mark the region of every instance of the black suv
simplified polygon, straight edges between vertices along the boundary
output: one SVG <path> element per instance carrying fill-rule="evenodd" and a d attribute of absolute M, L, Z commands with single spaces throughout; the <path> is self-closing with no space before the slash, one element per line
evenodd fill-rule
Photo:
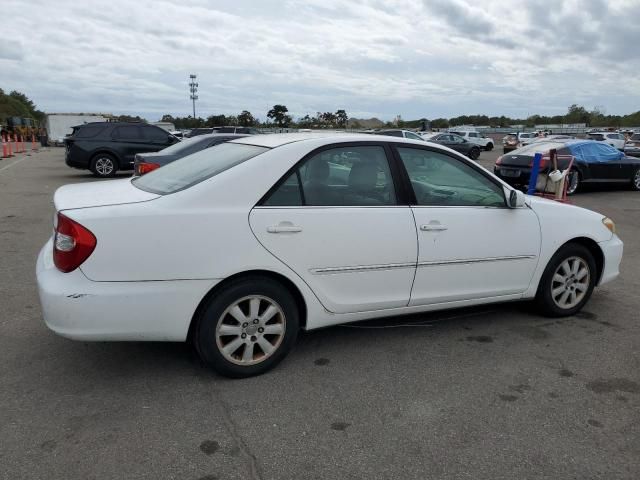
<path fill-rule="evenodd" d="M 179 141 L 176 137 L 156 126 L 143 123 L 117 122 L 94 122 L 74 127 L 71 135 L 65 138 L 66 155 L 65 160 L 67 165 L 74 168 L 89 169 L 98 177 L 113 177 L 118 170 L 132 170 L 134 165 L 134 158 L 137 153 L 158 151 Z"/>

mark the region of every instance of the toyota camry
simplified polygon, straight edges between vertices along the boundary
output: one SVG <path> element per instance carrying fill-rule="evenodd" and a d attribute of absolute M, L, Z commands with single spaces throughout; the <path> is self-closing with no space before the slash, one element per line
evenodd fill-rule
<path fill-rule="evenodd" d="M 42 249 L 37 260 L 37 277 L 44 321 L 57 334 L 77 340 L 191 341 L 205 363 L 225 376 L 242 377 L 263 373 L 283 359 L 295 343 L 297 332 L 367 319 L 530 298 L 544 316 L 570 316 L 582 309 L 596 287 L 616 278 L 624 247 L 611 219 L 585 209 L 524 195 L 464 156 L 442 145 L 387 136 L 300 134 L 250 136 L 200 151 L 139 178 L 63 186 L 55 192 L 55 233 Z"/>

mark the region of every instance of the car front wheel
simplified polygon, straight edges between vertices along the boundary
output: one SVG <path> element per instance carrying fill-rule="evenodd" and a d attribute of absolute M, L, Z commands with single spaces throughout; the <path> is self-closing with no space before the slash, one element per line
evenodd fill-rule
<path fill-rule="evenodd" d="M 261 374 L 272 368 L 284 358 L 291 349 L 296 339 L 299 327 L 299 317 L 297 305 L 292 295 L 285 287 L 269 278 L 256 276 L 230 283 L 210 298 L 202 310 L 193 339 L 197 351 L 205 364 L 224 376 L 235 378 L 242 378 Z"/>
<path fill-rule="evenodd" d="M 494 147 L 493 143 L 488 143 L 485 148 L 486 151 L 491 151 Z"/>
<path fill-rule="evenodd" d="M 596 282 L 597 270 L 594 258 L 590 251 L 582 245 L 571 243 L 560 248 L 548 263 L 541 279 L 536 297 L 536 303 L 540 311 L 545 315 L 554 317 L 571 316 L 578 312 L 590 298 Z"/>

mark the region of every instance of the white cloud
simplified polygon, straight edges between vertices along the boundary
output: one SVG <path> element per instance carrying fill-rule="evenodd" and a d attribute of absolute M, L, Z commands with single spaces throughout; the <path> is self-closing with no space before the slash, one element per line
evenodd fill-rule
<path fill-rule="evenodd" d="M 487 0 L 389 0 L 225 1 L 116 0 L 87 2 L 34 0 L 27 16 L 20 0 L 3 1 L 4 38 L 12 41 L 0 43 L 0 88 L 25 92 L 45 111 L 92 111 L 140 114 L 154 120 L 164 113 L 183 115 L 190 113 L 188 74 L 198 73 L 200 87 L 197 114 L 236 113 L 246 108 L 262 119 L 274 103 L 285 103 L 295 115 L 345 108 L 352 115 L 375 115 L 386 119 L 400 113 L 405 118 L 449 116 L 476 113 L 521 116 L 533 113 L 562 113 L 570 103 L 582 103 L 588 108 L 603 104 L 608 113 L 625 113 L 640 108 L 640 57 L 636 50 L 640 36 L 635 20 L 640 12 L 640 0 L 493 1 Z"/>

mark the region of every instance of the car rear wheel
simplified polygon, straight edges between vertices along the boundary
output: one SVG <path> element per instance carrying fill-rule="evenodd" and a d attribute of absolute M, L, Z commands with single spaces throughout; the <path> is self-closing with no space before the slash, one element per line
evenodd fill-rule
<path fill-rule="evenodd" d="M 477 160 L 479 158 L 480 154 L 480 149 L 477 147 L 473 147 L 469 152 L 468 157 L 473 160 Z"/>
<path fill-rule="evenodd" d="M 589 299 L 595 286 L 597 274 L 596 264 L 592 254 L 587 248 L 580 244 L 570 243 L 560 248 L 548 263 L 541 279 L 535 301 L 540 311 L 545 315 L 554 317 L 569 316 L 573 315 L 579 311 Z"/>
<path fill-rule="evenodd" d="M 111 177 L 115 176 L 118 168 L 118 164 L 116 159 L 112 156 L 108 154 L 97 154 L 92 160 L 90 167 L 90 169 L 95 176 L 105 178 Z"/>
<path fill-rule="evenodd" d="M 640 168 L 637 168 L 634 173 L 631 180 L 631 186 L 633 190 L 640 191 Z"/>
<path fill-rule="evenodd" d="M 210 298 L 203 309 L 197 324 L 193 341 L 197 351 L 205 364 L 224 376 L 235 378 L 242 378 L 262 374 L 275 366 L 286 356 L 295 342 L 299 328 L 299 317 L 297 305 L 292 295 L 285 287 L 269 278 L 256 276 L 240 280 L 229 284 Z"/>
<path fill-rule="evenodd" d="M 572 195 L 579 191 L 580 185 L 580 175 L 577 170 L 570 171 L 566 180 L 567 182 L 567 195 Z"/>

